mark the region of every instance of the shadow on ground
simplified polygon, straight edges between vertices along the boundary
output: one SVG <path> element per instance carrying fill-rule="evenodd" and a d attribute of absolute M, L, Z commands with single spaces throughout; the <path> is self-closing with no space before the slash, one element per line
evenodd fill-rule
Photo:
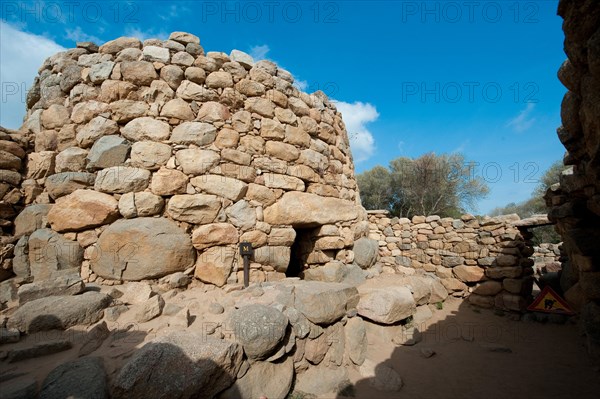
<path fill-rule="evenodd" d="M 24 336 L 17 342 L 0 345 L 0 398 L 152 398 L 175 398 L 179 397 L 212 398 L 233 383 L 236 370 L 232 373 L 209 359 L 200 347 L 205 343 L 181 331 L 185 349 L 176 344 L 154 341 L 144 344 L 148 340 L 154 338 L 152 333 L 140 331 L 135 323 L 122 325 L 101 321 L 88 329 L 81 326 L 64 330 L 55 330 L 40 331 Z M 41 316 L 38 325 L 60 325 L 58 318 L 50 314 Z M 226 364 L 241 364 L 241 351 L 233 353 L 230 361 L 224 360 Z M 234 397 L 240 396 L 235 387 L 231 387 L 228 393 Z M 217 348 L 223 353 L 227 353 L 228 348 Z"/>
<path fill-rule="evenodd" d="M 600 374 L 587 353 L 576 324 L 572 320 L 564 324 L 542 323 L 535 321 L 523 321 L 515 314 L 474 307 L 466 301 L 452 299 L 444 304 L 444 309 L 436 312 L 431 320 L 421 325 L 422 341 L 412 346 L 394 346 L 389 340 L 398 332 L 400 327 L 378 327 L 369 329 L 369 349 L 367 358 L 376 363 L 374 378 L 361 378 L 356 371 L 350 373 L 355 382 L 337 395 L 337 399 L 356 398 L 408 398 L 412 399 L 505 398 L 597 398 L 600 391 Z M 403 387 L 398 392 L 385 392 L 374 388 L 391 384 L 389 368 L 394 370 L 403 379 Z M 385 350 L 385 346 L 393 348 L 391 352 Z"/>

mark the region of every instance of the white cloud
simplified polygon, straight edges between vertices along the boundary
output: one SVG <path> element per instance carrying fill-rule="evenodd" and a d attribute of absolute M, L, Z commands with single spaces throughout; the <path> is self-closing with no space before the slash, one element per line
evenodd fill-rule
<path fill-rule="evenodd" d="M 358 163 L 367 159 L 372 155 L 375 149 L 375 141 L 372 134 L 366 126 L 370 122 L 377 121 L 379 114 L 373 104 L 360 102 L 348 103 L 340 101 L 335 101 L 336 107 L 342 114 L 350 140 L 351 147 L 354 157 L 354 161 Z"/>
<path fill-rule="evenodd" d="M 0 20 L 0 57 L 2 64 L 0 71 L 1 97 L 0 110 L 0 125 L 15 129 L 20 127 L 25 113 L 25 103 L 27 91 L 31 86 L 39 68 L 47 57 L 66 49 L 55 42 L 45 37 L 28 33 L 21 30 L 12 25 Z"/>
<path fill-rule="evenodd" d="M 470 140 L 468 139 L 464 141 L 463 141 L 460 145 L 452 150 L 451 153 L 462 153 L 470 143 Z"/>
<path fill-rule="evenodd" d="M 90 41 L 99 44 L 103 43 L 103 40 L 95 36 L 87 34 L 82 30 L 80 26 L 78 26 L 74 29 L 67 28 L 66 31 L 65 38 L 71 40 L 75 42 L 81 42 Z"/>
<path fill-rule="evenodd" d="M 188 7 L 187 7 L 182 4 L 172 4 L 167 10 L 163 9 L 159 9 L 157 14 L 160 19 L 164 21 L 169 21 L 178 17 L 181 15 L 189 15 L 192 10 Z"/>
<path fill-rule="evenodd" d="M 294 85 L 301 91 L 306 91 L 308 87 L 309 83 L 305 80 L 294 79 Z"/>
<path fill-rule="evenodd" d="M 510 120 L 507 124 L 507 126 L 512 127 L 516 132 L 520 133 L 525 131 L 529 129 L 536 122 L 536 118 L 531 116 L 532 112 L 533 112 L 535 107 L 535 103 L 528 103 L 526 107 L 514 118 Z"/>
<path fill-rule="evenodd" d="M 267 54 L 270 50 L 269 46 L 265 44 L 266 45 L 260 45 L 252 46 L 249 53 L 255 61 L 263 60 L 266 59 Z"/>
<path fill-rule="evenodd" d="M 169 35 L 165 30 L 154 31 L 154 29 L 143 30 L 137 27 L 128 27 L 125 31 L 125 36 L 135 37 L 143 41 L 147 39 L 157 39 L 164 40 L 168 39 Z"/>

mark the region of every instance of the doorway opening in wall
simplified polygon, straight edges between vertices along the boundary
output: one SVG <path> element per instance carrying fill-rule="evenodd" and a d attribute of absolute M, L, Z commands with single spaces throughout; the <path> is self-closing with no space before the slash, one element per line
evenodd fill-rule
<path fill-rule="evenodd" d="M 293 227 L 296 232 L 296 236 L 291 248 L 290 261 L 286 273 L 286 277 L 298 277 L 302 278 L 306 265 L 309 254 L 314 250 L 314 239 L 317 228 L 305 228 Z"/>

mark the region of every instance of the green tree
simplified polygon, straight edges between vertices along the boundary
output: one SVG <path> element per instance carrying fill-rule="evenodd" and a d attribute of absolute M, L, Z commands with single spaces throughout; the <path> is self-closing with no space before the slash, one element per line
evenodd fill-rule
<path fill-rule="evenodd" d="M 357 176 L 362 201 L 366 209 L 388 209 L 394 216 L 409 217 L 416 215 L 435 215 L 457 217 L 468 209 L 475 209 L 476 201 L 486 196 L 489 191 L 487 186 L 482 179 L 474 176 L 474 166 L 465 160 L 462 154 L 447 154 L 437 155 L 430 153 L 415 159 L 401 157 L 391 161 L 388 169 L 378 166 Z"/>
<path fill-rule="evenodd" d="M 392 194 L 391 181 L 391 176 L 388 170 L 381 166 L 377 166 L 361 174 L 357 175 L 357 184 L 359 185 L 362 204 L 366 209 L 387 209 Z"/>

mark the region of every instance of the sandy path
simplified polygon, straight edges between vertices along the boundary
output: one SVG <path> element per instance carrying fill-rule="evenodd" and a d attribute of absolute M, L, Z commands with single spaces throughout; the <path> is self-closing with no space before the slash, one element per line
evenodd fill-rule
<path fill-rule="evenodd" d="M 577 326 L 571 323 L 563 325 L 516 321 L 509 316 L 501 317 L 492 311 L 474 308 L 461 300 L 449 299 L 441 311 L 436 311 L 433 318 L 426 322 L 422 342 L 412 346 L 395 347 L 389 340 L 389 333 L 370 334 L 367 358 L 379 363 L 384 362 L 398 372 L 405 384 L 400 392 L 388 393 L 374 391 L 364 379 L 354 370 L 350 371 L 356 398 L 409 398 L 413 399 L 496 398 L 541 398 L 600 398 L 600 370 L 593 365 L 577 332 Z M 421 353 L 422 348 L 428 348 L 437 352 L 433 357 L 425 358 Z M 339 394 L 336 398 L 346 398 Z"/>

